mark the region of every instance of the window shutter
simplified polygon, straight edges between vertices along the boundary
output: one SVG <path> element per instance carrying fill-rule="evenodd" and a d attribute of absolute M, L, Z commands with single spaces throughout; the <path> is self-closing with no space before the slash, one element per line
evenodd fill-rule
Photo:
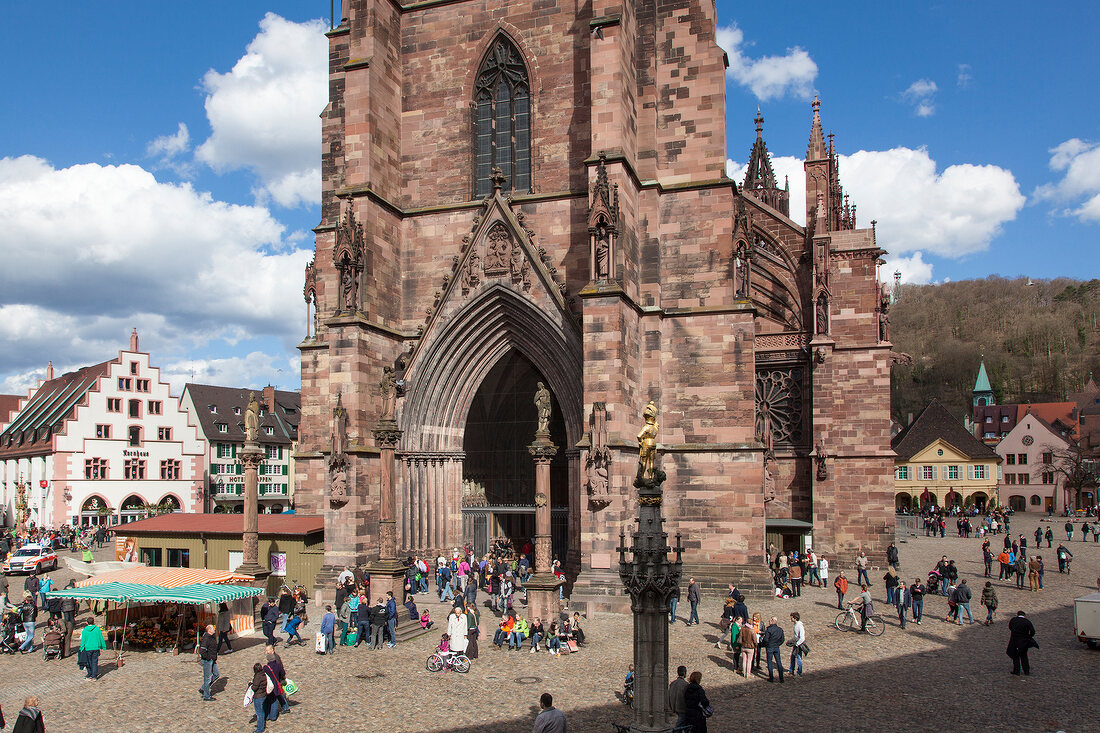
<path fill-rule="evenodd" d="M 282 465 L 282 475 L 287 476 L 288 474 L 288 467 L 286 464 Z"/>
<path fill-rule="evenodd" d="M 278 446 L 278 458 L 281 459 L 283 458 L 283 450 L 282 446 Z"/>
<path fill-rule="evenodd" d="M 234 443 L 231 447 L 231 457 L 235 458 L 237 455 L 237 447 Z"/>
<path fill-rule="evenodd" d="M 235 474 L 238 475 L 242 475 L 243 473 L 243 467 L 242 465 L 238 463 L 235 467 Z"/>

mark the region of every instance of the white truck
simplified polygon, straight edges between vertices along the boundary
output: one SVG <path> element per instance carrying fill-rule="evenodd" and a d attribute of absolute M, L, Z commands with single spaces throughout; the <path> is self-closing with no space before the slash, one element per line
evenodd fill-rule
<path fill-rule="evenodd" d="M 1075 599 L 1074 606 L 1074 621 L 1075 633 L 1078 639 L 1084 642 L 1091 648 L 1096 648 L 1100 643 L 1100 591 Z"/>

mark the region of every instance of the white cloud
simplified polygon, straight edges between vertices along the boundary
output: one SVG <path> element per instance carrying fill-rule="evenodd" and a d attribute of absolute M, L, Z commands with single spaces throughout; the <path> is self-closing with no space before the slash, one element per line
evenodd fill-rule
<path fill-rule="evenodd" d="M 903 284 L 926 284 L 932 281 L 932 265 L 923 261 L 923 253 L 918 251 L 907 257 L 891 255 L 884 257 L 885 263 L 882 268 L 884 279 L 891 280 L 895 271 L 900 272 Z"/>
<path fill-rule="evenodd" d="M 172 394 L 180 395 L 186 382 L 231 386 L 261 388 L 269 383 L 283 389 L 297 389 L 300 371 L 300 357 L 288 354 L 271 354 L 260 351 L 253 351 L 245 356 L 224 358 L 181 360 L 166 364 L 162 369 L 161 377 L 172 385 Z"/>
<path fill-rule="evenodd" d="M 1036 200 L 1046 199 L 1070 204 L 1061 213 L 1075 216 L 1085 223 L 1100 223 L 1100 144 L 1072 138 L 1049 150 L 1051 157 L 1049 165 L 1051 170 L 1063 172 L 1063 180 L 1041 186 L 1033 193 Z"/>
<path fill-rule="evenodd" d="M 143 347 L 158 353 L 254 336 L 276 337 L 291 345 L 300 334 L 300 277 L 312 250 L 295 248 L 281 241 L 283 228 L 264 207 L 226 204 L 186 184 L 159 183 L 150 172 L 133 165 L 108 166 L 85 164 L 57 170 L 41 158 L 0 158 L 0 280 L 0 374 L 15 374 L 44 367 L 48 358 L 58 363 L 85 364 L 113 356 L 134 326 L 139 328 Z"/>
<path fill-rule="evenodd" d="M 1011 171 L 992 165 L 954 164 L 940 171 L 926 150 L 900 147 L 882 151 L 860 151 L 848 156 L 838 155 L 841 185 L 857 208 L 858 225 L 865 228 L 873 218 L 877 220 L 877 241 L 897 258 L 901 254 L 924 252 L 950 258 L 957 258 L 986 249 L 1005 223 L 1014 219 L 1026 201 Z M 791 219 L 805 225 L 805 179 L 802 159 L 788 156 L 773 156 L 772 161 L 778 180 L 789 177 Z M 746 166 L 727 159 L 727 173 L 740 184 L 744 178 Z M 918 265 L 931 268 L 921 260 Z"/>
<path fill-rule="evenodd" d="M 905 90 L 900 95 L 901 100 L 909 104 L 913 105 L 915 114 L 920 117 L 929 117 L 935 113 L 935 95 L 938 90 L 936 83 L 928 79 L 921 79 L 914 82 Z"/>
<path fill-rule="evenodd" d="M 147 156 L 154 157 L 173 158 L 189 150 L 190 146 L 190 135 L 186 124 L 180 121 L 176 134 L 157 137 L 148 144 L 146 150 Z"/>
<path fill-rule="evenodd" d="M 962 63 L 957 65 L 957 86 L 961 88 L 965 88 L 969 86 L 969 84 L 973 77 L 971 73 L 972 69 L 970 64 Z"/>
<path fill-rule="evenodd" d="M 806 100 L 812 96 L 818 67 L 806 51 L 796 46 L 788 49 L 785 56 L 764 56 L 754 59 L 744 55 L 742 48 L 745 44 L 743 31 L 735 24 L 717 29 L 717 43 L 727 54 L 729 61 L 727 76 L 741 85 L 749 88 L 758 99 L 767 100 L 789 95 Z"/>
<path fill-rule="evenodd" d="M 249 44 L 244 54 L 227 74 L 211 70 L 204 76 L 203 86 L 207 94 L 204 106 L 213 134 L 196 149 L 196 158 L 218 171 L 249 169 L 259 178 L 259 186 L 256 192 L 261 202 L 269 198 L 286 207 L 316 203 L 320 197 L 321 113 L 327 101 L 328 59 L 328 42 L 324 34 L 327 26 L 319 20 L 295 24 L 269 12 L 260 22 L 260 31 Z"/>

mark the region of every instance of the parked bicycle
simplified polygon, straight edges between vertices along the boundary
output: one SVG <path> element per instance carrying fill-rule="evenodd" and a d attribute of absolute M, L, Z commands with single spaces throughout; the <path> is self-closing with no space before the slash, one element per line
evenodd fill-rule
<path fill-rule="evenodd" d="M 471 661 L 464 653 L 455 653 L 446 659 L 438 652 L 433 654 L 427 659 L 426 666 L 427 670 L 431 672 L 438 672 L 448 669 L 463 673 L 467 673 L 471 666 Z"/>
<path fill-rule="evenodd" d="M 837 615 L 834 626 L 841 631 L 859 631 L 863 625 L 861 616 L 850 602 L 846 609 Z M 873 636 L 879 636 L 884 633 L 886 625 L 881 615 L 877 613 L 873 613 L 868 616 L 865 629 L 867 633 Z"/>

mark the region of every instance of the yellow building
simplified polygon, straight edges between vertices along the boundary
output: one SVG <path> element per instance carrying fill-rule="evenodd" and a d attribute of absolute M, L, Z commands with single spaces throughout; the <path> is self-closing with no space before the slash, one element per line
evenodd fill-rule
<path fill-rule="evenodd" d="M 1002 460 L 993 449 L 978 440 L 937 400 L 933 400 L 912 423 L 897 434 L 891 443 L 895 453 L 895 505 L 897 510 L 908 509 L 912 511 L 928 506 L 952 508 L 975 505 L 982 509 L 997 496 L 998 465 Z"/>

